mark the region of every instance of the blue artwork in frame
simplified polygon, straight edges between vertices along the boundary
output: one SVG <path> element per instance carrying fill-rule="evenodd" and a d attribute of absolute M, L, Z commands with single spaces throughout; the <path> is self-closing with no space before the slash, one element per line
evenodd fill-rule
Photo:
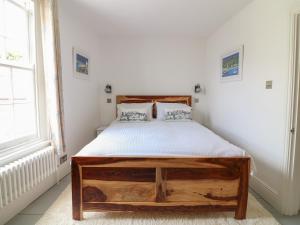
<path fill-rule="evenodd" d="M 222 81 L 241 80 L 242 78 L 243 55 L 243 46 L 238 49 L 230 52 L 222 56 L 221 63 L 221 79 Z"/>
<path fill-rule="evenodd" d="M 82 55 L 78 53 L 76 55 L 76 72 L 80 73 L 84 73 L 84 74 L 88 75 L 88 58 L 87 58 Z"/>
<path fill-rule="evenodd" d="M 89 60 L 88 56 L 81 51 L 76 50 L 78 49 L 73 48 L 73 59 L 74 75 L 75 77 L 83 79 L 88 79 L 89 77 Z"/>

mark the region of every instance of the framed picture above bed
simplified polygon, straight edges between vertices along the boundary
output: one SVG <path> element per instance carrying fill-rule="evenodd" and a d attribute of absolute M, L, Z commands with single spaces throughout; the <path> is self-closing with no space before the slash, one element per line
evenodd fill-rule
<path fill-rule="evenodd" d="M 75 48 L 73 48 L 73 75 L 77 78 L 84 79 L 88 79 L 89 77 L 89 58 L 86 54 L 79 50 Z"/>
<path fill-rule="evenodd" d="M 220 77 L 221 81 L 231 81 L 242 80 L 243 64 L 243 57 L 244 47 L 242 46 L 229 52 L 221 56 L 221 75 Z"/>

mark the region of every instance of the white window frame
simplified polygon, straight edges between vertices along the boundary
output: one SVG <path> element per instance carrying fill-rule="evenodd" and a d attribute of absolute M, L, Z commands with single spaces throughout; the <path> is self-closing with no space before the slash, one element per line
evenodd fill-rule
<path fill-rule="evenodd" d="M 26 65 L 18 64 L 13 64 L 5 60 L 0 60 L 0 65 L 3 66 L 9 67 L 10 69 L 15 68 L 27 69 L 33 71 L 34 76 L 35 90 L 36 126 L 36 135 L 31 135 L 12 140 L 4 143 L 0 144 L 0 154 L 1 164 L 5 161 L 10 161 L 14 160 L 39 149 L 40 147 L 44 147 L 50 145 L 49 136 L 48 122 L 46 106 L 45 84 L 43 66 L 42 47 L 41 24 L 39 19 L 40 15 L 38 1 L 36 0 L 31 0 L 34 4 L 34 12 L 28 12 L 28 16 L 29 26 L 34 22 L 34 27 L 28 27 L 29 32 L 28 33 L 29 50 L 30 66 Z M 24 7 L 18 4 L 13 0 L 5 0 L 15 4 L 24 9 Z M 34 37 L 30 37 L 31 34 Z M 31 50 L 35 50 L 34 52 Z"/>

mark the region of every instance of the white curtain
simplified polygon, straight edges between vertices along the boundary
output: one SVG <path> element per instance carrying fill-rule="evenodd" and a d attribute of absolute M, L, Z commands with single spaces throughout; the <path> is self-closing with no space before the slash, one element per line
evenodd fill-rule
<path fill-rule="evenodd" d="M 40 11 L 40 16 L 42 36 L 43 58 L 45 80 L 46 86 L 47 110 L 49 121 L 50 127 L 50 131 L 52 143 L 56 151 L 59 156 L 64 154 L 65 150 L 63 118 L 62 86 L 61 67 L 60 44 L 59 25 L 58 21 L 57 0 L 38 0 Z"/>

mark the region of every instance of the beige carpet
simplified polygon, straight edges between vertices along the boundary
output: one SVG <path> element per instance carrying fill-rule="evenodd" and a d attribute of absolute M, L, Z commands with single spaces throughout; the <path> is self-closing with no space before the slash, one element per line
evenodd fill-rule
<path fill-rule="evenodd" d="M 36 224 L 39 225 L 236 225 L 240 224 L 253 225 L 277 225 L 279 224 L 266 209 L 263 208 L 252 195 L 249 195 L 247 219 L 241 221 L 233 219 L 234 213 L 160 213 L 93 213 L 88 212 L 84 213 L 84 220 L 80 221 L 72 221 L 71 198 L 71 191 L 70 184 Z"/>

